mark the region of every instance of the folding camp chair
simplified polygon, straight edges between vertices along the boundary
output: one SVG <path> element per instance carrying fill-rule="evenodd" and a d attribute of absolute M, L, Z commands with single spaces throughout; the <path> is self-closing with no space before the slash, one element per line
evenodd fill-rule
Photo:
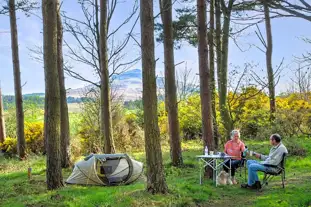
<path fill-rule="evenodd" d="M 246 174 L 247 167 L 246 165 L 247 161 L 246 156 L 243 155 L 243 151 L 241 154 L 241 162 L 239 166 L 240 170 L 240 177 L 242 177 L 242 168 L 244 168 L 244 177 L 246 183 L 247 181 L 247 175 L 246 177 L 247 173 Z"/>
<path fill-rule="evenodd" d="M 265 165 L 269 167 L 267 171 L 261 171 L 264 172 L 264 177 L 262 183 L 262 188 L 267 185 L 268 185 L 268 182 L 272 180 L 273 177 L 278 176 L 280 175 L 281 177 L 282 183 L 282 187 L 285 188 L 285 165 L 287 153 L 284 153 L 282 157 L 282 159 L 280 163 L 276 166 L 271 166 Z"/>

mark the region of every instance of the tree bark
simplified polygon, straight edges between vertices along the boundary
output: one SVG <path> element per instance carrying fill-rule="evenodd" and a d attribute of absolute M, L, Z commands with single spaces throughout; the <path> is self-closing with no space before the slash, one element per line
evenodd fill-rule
<path fill-rule="evenodd" d="M 101 137 L 104 141 L 104 153 L 109 154 L 115 153 L 115 149 L 113 140 L 112 127 L 111 107 L 109 79 L 108 63 L 107 34 L 107 8 L 108 0 L 100 0 L 100 58 L 101 80 L 101 94 L 100 92 L 101 100 Z"/>
<path fill-rule="evenodd" d="M 154 25 L 153 4 L 153 0 L 140 0 L 140 10 L 141 32 L 141 50 L 142 58 L 143 80 L 143 96 L 144 118 L 145 146 L 147 170 L 147 191 L 151 193 L 167 193 L 168 190 L 163 170 L 162 155 L 160 140 L 160 136 L 158 124 L 157 103 L 156 84 L 155 67 Z"/>
<path fill-rule="evenodd" d="M 1 85 L 0 87 L 0 143 L 3 143 L 5 139 L 6 135 L 5 127 L 4 114 L 3 105 L 2 98 Z"/>
<path fill-rule="evenodd" d="M 61 165 L 60 146 L 60 101 L 59 78 L 58 69 L 57 28 L 57 0 L 43 0 L 42 4 L 43 14 L 43 21 L 44 25 L 43 29 L 44 37 L 44 59 L 45 81 L 45 94 L 46 98 L 45 107 L 47 111 L 45 114 L 45 120 L 46 124 L 45 133 L 47 144 L 46 148 L 47 152 L 47 165 L 46 163 L 47 169 L 46 173 L 47 179 L 47 186 L 48 190 L 51 190 L 59 188 L 63 186 L 63 182 Z"/>
<path fill-rule="evenodd" d="M 215 58 L 214 43 L 215 23 L 215 0 L 211 0 L 210 3 L 210 29 L 208 42 L 209 46 L 209 54 L 210 62 L 209 60 L 210 72 L 210 82 L 212 94 L 211 93 L 212 107 L 212 113 L 213 125 L 214 139 L 215 149 L 217 149 L 219 144 L 219 137 L 216 116 L 216 88 L 215 83 L 216 85 L 215 78 Z"/>
<path fill-rule="evenodd" d="M 177 100 L 176 87 L 175 69 L 174 56 L 174 44 L 173 35 L 172 12 L 172 0 L 162 0 L 162 5 L 160 5 L 164 30 L 164 54 L 165 76 L 165 95 L 168 113 L 168 117 L 169 129 L 171 158 L 173 166 L 181 166 L 183 163 L 181 148 L 180 136 L 179 131 L 178 108 Z"/>
<path fill-rule="evenodd" d="M 68 168 L 70 164 L 70 134 L 69 121 L 68 108 L 66 95 L 65 82 L 63 63 L 63 29 L 60 11 L 60 1 L 58 0 L 57 3 L 57 55 L 58 61 L 57 59 L 58 67 L 59 80 L 60 94 L 60 132 L 61 154 L 61 162 L 62 168 Z"/>
<path fill-rule="evenodd" d="M 267 2 L 264 2 L 265 23 L 266 29 L 267 42 L 266 49 L 266 63 L 268 78 L 269 99 L 270 101 L 270 119 L 273 120 L 274 120 L 274 115 L 276 110 L 275 95 L 275 91 L 274 74 L 272 64 L 272 56 L 273 48 L 272 35 L 270 18 L 269 9 Z"/>
<path fill-rule="evenodd" d="M 19 58 L 18 39 L 17 26 L 16 21 L 15 0 L 9 0 L 10 19 L 11 35 L 12 58 L 13 60 L 14 82 L 15 91 L 16 113 L 16 117 L 17 131 L 16 130 L 17 137 L 17 147 L 18 155 L 20 159 L 24 159 L 26 156 L 26 144 L 24 134 L 24 115 L 23 106 L 22 89 L 21 85 L 20 68 Z"/>
<path fill-rule="evenodd" d="M 233 3 L 233 0 L 229 0 L 228 7 L 226 7 L 224 1 L 222 4 L 222 10 L 224 15 L 223 32 L 222 38 L 221 53 L 221 62 L 218 73 L 219 100 L 220 112 L 224 126 L 226 131 L 226 135 L 227 139 L 230 139 L 230 133 L 233 128 L 233 123 L 227 107 L 227 85 L 228 63 L 229 41 L 230 22 Z"/>
<path fill-rule="evenodd" d="M 210 77 L 210 71 L 208 65 L 208 55 L 207 38 L 206 15 L 206 0 L 197 0 L 198 24 L 198 48 L 199 64 L 200 86 L 201 107 L 202 119 L 203 135 L 203 139 L 204 147 L 207 146 L 210 150 L 214 150 L 213 132 L 212 109 L 211 104 L 212 104 L 211 100 Z"/>

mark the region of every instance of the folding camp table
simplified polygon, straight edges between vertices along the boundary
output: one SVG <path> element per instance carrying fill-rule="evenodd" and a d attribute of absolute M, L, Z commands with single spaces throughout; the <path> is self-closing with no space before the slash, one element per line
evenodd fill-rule
<path fill-rule="evenodd" d="M 200 184 L 202 184 L 202 174 L 204 171 L 205 167 L 207 167 L 207 166 L 213 169 L 213 181 L 217 187 L 216 177 L 218 173 L 219 167 L 220 169 L 223 165 L 224 166 L 229 170 L 229 175 L 231 180 L 231 161 L 234 156 L 224 155 L 225 156 L 218 154 L 216 155 L 200 155 L 196 156 L 198 159 L 200 167 L 200 172 L 199 170 L 200 176 Z M 228 160 L 230 160 L 229 163 L 229 167 L 223 164 Z"/>

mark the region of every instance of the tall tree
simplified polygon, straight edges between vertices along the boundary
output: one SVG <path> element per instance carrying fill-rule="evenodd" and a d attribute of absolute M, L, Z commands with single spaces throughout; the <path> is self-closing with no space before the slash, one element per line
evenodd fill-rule
<path fill-rule="evenodd" d="M 302 0 L 290 1 L 292 0 L 281 0 L 275 1 L 269 0 L 271 1 L 266 1 L 264 2 L 268 3 L 270 7 L 274 9 L 278 9 L 278 10 L 273 12 L 279 14 L 280 14 L 280 12 L 279 10 L 283 11 L 281 14 L 281 15 L 293 17 L 293 16 L 296 17 L 304 19 L 308 21 L 311 21 L 311 5 L 310 1 Z"/>
<path fill-rule="evenodd" d="M 59 79 L 60 97 L 60 132 L 61 154 L 61 164 L 63 168 L 65 168 L 69 167 L 70 163 L 70 156 L 69 152 L 70 148 L 70 137 L 69 120 L 68 109 L 66 93 L 65 82 L 64 72 L 63 59 L 63 52 L 62 48 L 63 44 L 63 29 L 60 11 L 60 0 L 57 0 L 57 54 L 57 58 Z"/>
<path fill-rule="evenodd" d="M 211 93 L 212 107 L 212 117 L 213 121 L 214 139 L 215 147 L 217 150 L 219 143 L 219 137 L 217 124 L 216 117 L 216 88 L 215 83 L 216 85 L 215 76 L 215 52 L 214 48 L 215 42 L 214 43 L 215 25 L 215 0 L 211 0 L 210 3 L 210 28 L 208 41 L 209 47 L 209 54 L 210 62 L 209 60 L 210 74 L 210 79 L 211 89 L 212 95 Z"/>
<path fill-rule="evenodd" d="M 210 72 L 208 64 L 208 54 L 209 56 L 207 45 L 208 45 L 207 40 L 207 31 L 206 4 L 206 0 L 197 0 L 197 5 L 198 27 L 198 48 L 199 64 L 200 86 L 201 108 L 202 118 L 203 138 L 203 142 L 204 146 L 208 146 L 209 150 L 214 150 L 213 131 L 212 110 L 211 103 L 212 105 L 211 97 L 210 76 Z"/>
<path fill-rule="evenodd" d="M 61 166 L 60 143 L 60 100 L 59 79 L 58 70 L 57 27 L 57 0 L 42 0 L 43 25 L 44 43 L 44 60 L 45 82 L 45 94 L 46 98 L 45 107 L 46 111 L 44 119 L 45 123 L 45 137 L 47 144 L 46 148 L 47 154 L 46 163 L 47 169 L 46 173 L 47 179 L 47 188 L 50 190 L 59 188 L 63 186 L 62 171 Z"/>
<path fill-rule="evenodd" d="M 175 69 L 174 56 L 174 42 L 173 35 L 172 12 L 172 0 L 159 0 L 160 4 L 162 21 L 163 25 L 164 41 L 164 54 L 165 76 L 165 92 L 166 104 L 168 112 L 168 119 L 170 140 L 171 154 L 172 164 L 175 166 L 179 166 L 183 164 L 180 139 L 179 130 L 178 109 L 176 87 Z"/>
<path fill-rule="evenodd" d="M 3 107 L 2 97 L 1 86 L 0 87 L 0 143 L 3 143 L 5 139 L 6 135 L 5 128 L 4 116 Z"/>
<path fill-rule="evenodd" d="M 107 29 L 107 12 L 108 0 L 100 0 L 100 61 L 101 79 L 100 84 L 101 82 L 101 103 L 102 101 L 101 108 L 101 130 L 100 128 L 102 140 L 104 140 L 104 152 L 107 154 L 115 153 L 115 149 L 113 141 L 112 126 L 111 107 L 110 92 L 109 73 L 108 64 Z"/>
<path fill-rule="evenodd" d="M 10 18 L 11 38 L 12 58 L 13 62 L 14 80 L 15 93 L 16 113 L 16 123 L 17 127 L 16 131 L 17 137 L 17 149 L 19 158 L 24 159 L 26 156 L 26 144 L 24 134 L 24 113 L 23 108 L 22 89 L 21 85 L 20 68 L 19 58 L 18 39 L 17 26 L 16 21 L 16 17 L 15 0 L 9 0 L 9 10 Z"/>
<path fill-rule="evenodd" d="M 269 99 L 270 101 L 270 117 L 272 121 L 274 118 L 274 114 L 276 110 L 275 95 L 275 87 L 274 74 L 272 64 L 272 54 L 273 50 L 272 33 L 270 16 L 269 7 L 266 1 L 263 1 L 264 10 L 265 18 L 266 34 L 267 42 L 265 46 L 266 48 L 266 63 L 268 78 Z"/>
<path fill-rule="evenodd" d="M 219 101 L 220 113 L 224 127 L 225 127 L 227 139 L 231 138 L 230 137 L 230 132 L 233 128 L 233 123 L 231 118 L 229 112 L 227 105 L 227 86 L 228 62 L 229 44 L 230 24 L 231 14 L 233 6 L 234 0 L 229 0 L 227 7 L 225 1 L 226 0 L 216 0 L 216 28 L 218 35 L 216 35 L 217 48 L 218 55 L 217 58 L 222 57 L 217 61 L 218 65 L 218 81 Z M 219 38 L 220 38 L 219 31 L 222 31 L 219 27 L 220 23 L 219 15 L 221 15 L 220 11 L 224 12 L 223 13 L 223 22 L 221 42 Z"/>
<path fill-rule="evenodd" d="M 154 31 L 153 1 L 154 0 L 140 0 L 140 10 L 141 32 L 141 52 L 142 58 L 143 80 L 143 96 L 144 118 L 145 145 L 147 169 L 147 191 L 151 193 L 167 193 L 168 190 L 163 169 L 162 150 L 161 152 L 160 136 L 158 124 L 157 109 L 156 78 L 155 74 Z"/>

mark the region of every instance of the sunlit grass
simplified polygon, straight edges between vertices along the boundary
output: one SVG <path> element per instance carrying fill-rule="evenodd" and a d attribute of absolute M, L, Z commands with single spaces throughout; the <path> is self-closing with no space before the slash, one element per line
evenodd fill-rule
<path fill-rule="evenodd" d="M 203 185 L 199 184 L 198 162 L 194 156 L 201 154 L 202 146 L 199 141 L 182 142 L 183 153 L 183 157 L 185 165 L 181 168 L 172 167 L 170 163 L 170 157 L 168 148 L 164 148 L 163 156 L 166 179 L 170 192 L 166 195 L 150 195 L 145 191 L 146 183 L 146 179 L 145 175 L 135 183 L 127 186 L 104 187 L 92 186 L 67 185 L 63 188 L 56 191 L 47 191 L 45 181 L 45 157 L 37 156 L 30 157 L 27 161 L 21 162 L 14 158 L 8 159 L 0 158 L 0 206 L 6 206 L 10 207 L 17 206 L 98 206 L 188 206 L 300 206 L 307 206 L 311 204 L 311 171 L 310 173 L 311 162 L 310 157 L 303 157 L 289 156 L 287 163 L 287 184 L 285 190 L 281 188 L 280 176 L 276 178 L 261 192 L 251 191 L 242 189 L 238 186 L 220 186 L 216 188 L 210 181 L 204 180 Z M 269 142 L 258 142 L 246 140 L 247 144 L 252 148 L 260 152 L 269 150 Z M 145 156 L 144 152 L 136 152 L 130 155 L 140 161 L 145 162 Z M 29 182 L 27 175 L 28 166 L 32 168 L 33 176 Z M 63 171 L 64 180 L 71 174 L 71 168 Z M 305 144 L 308 147 L 311 141 L 307 140 Z"/>

